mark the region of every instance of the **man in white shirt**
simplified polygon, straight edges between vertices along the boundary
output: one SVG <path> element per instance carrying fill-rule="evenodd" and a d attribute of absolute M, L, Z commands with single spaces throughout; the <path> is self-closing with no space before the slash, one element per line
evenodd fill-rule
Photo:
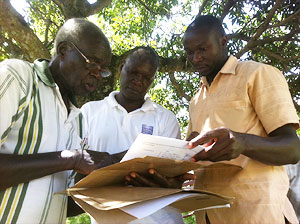
<path fill-rule="evenodd" d="M 145 97 L 154 80 L 159 63 L 157 54 L 152 48 L 146 47 L 139 47 L 132 50 L 121 64 L 120 79 L 120 91 L 113 92 L 103 100 L 86 103 L 81 109 L 86 122 L 86 136 L 90 149 L 97 150 L 101 152 L 118 153 L 128 149 L 139 133 L 169 137 L 174 138 L 180 138 L 180 128 L 175 116 L 172 112 L 153 102 L 149 97 Z M 134 221 L 131 223 L 183 223 L 181 214 L 177 212 L 172 208 L 168 207 L 143 219 Z"/>
<path fill-rule="evenodd" d="M 139 133 L 150 134 L 174 138 L 180 138 L 180 129 L 175 116 L 172 112 L 153 102 L 149 97 L 145 97 L 153 82 L 158 65 L 158 58 L 152 48 L 140 47 L 132 51 L 121 66 L 120 79 L 120 91 L 115 91 L 103 100 L 89 102 L 84 105 L 81 110 L 87 124 L 86 128 L 89 147 L 91 149 L 111 153 L 121 152 L 128 149 Z"/>

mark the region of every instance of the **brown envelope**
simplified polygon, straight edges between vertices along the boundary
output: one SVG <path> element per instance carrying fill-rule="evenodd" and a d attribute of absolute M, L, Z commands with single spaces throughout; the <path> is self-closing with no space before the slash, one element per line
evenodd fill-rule
<path fill-rule="evenodd" d="M 146 157 L 144 158 L 138 158 L 115 164 L 94 171 L 75 185 L 64 192 L 71 196 L 84 210 L 94 217 L 97 222 L 102 223 L 127 223 L 137 218 L 122 211 L 123 207 L 152 199 L 160 198 L 166 196 L 187 191 L 182 189 L 160 188 L 136 187 L 130 187 L 124 186 L 125 176 L 133 170 L 142 174 L 147 174 L 149 168 L 154 168 L 163 175 L 170 177 L 174 177 L 203 166 L 199 164 L 187 161 L 179 161 L 153 157 Z M 220 205 L 232 204 L 233 198 L 220 195 L 209 192 L 192 190 L 187 192 L 192 193 L 193 195 L 175 202 L 170 205 L 184 212 Z"/>
<path fill-rule="evenodd" d="M 87 188 L 104 186 L 115 185 L 124 185 L 125 181 L 125 176 L 129 174 L 132 170 L 143 174 L 147 174 L 150 168 L 155 168 L 159 172 L 164 175 L 168 177 L 174 177 L 185 173 L 192 170 L 202 167 L 202 165 L 193 162 L 187 161 L 175 160 L 146 156 L 148 157 L 142 158 L 137 158 L 120 163 L 117 163 L 94 171 L 71 188 Z"/>

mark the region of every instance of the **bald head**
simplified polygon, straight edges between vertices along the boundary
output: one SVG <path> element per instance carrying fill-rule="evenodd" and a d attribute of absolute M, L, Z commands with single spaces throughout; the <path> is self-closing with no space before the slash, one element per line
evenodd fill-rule
<path fill-rule="evenodd" d="M 90 22 L 85 19 L 81 18 L 74 18 L 67 20 L 64 24 L 59 30 L 56 36 L 54 44 L 55 46 L 55 53 L 57 50 L 57 48 L 60 43 L 65 41 L 74 43 L 76 45 L 80 45 L 80 42 L 87 41 L 96 41 L 104 48 L 109 48 L 110 50 L 110 45 L 108 40 L 102 31 L 94 23 Z"/>

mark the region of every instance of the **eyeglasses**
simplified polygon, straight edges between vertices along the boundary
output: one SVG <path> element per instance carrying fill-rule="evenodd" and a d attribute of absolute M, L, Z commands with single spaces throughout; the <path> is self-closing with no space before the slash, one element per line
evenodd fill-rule
<path fill-rule="evenodd" d="M 98 64 L 99 63 L 93 62 L 85 56 L 73 42 L 70 42 L 78 52 L 84 59 L 86 63 L 87 67 L 90 71 L 95 71 L 95 70 L 99 71 L 99 66 L 101 70 L 100 71 L 101 76 L 104 78 L 111 76 L 111 71 L 105 68 L 103 68 Z"/>

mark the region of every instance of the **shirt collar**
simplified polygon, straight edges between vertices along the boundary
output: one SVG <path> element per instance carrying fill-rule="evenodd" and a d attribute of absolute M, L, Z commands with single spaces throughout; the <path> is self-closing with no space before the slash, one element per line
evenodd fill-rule
<path fill-rule="evenodd" d="M 219 72 L 219 73 L 215 78 L 219 75 L 223 75 L 221 74 L 227 75 L 231 75 L 229 74 L 235 75 L 236 73 L 236 69 L 238 62 L 237 58 L 233 56 L 230 56 Z M 206 77 L 204 76 L 202 76 L 200 82 L 200 87 L 205 86 L 203 87 L 209 88 L 209 84 Z"/>
<path fill-rule="evenodd" d="M 36 59 L 34 62 L 34 69 L 40 80 L 46 85 L 51 87 L 55 87 L 56 85 L 51 73 L 50 69 L 49 68 L 49 60 L 45 59 Z"/>
<path fill-rule="evenodd" d="M 145 96 L 145 101 L 141 108 L 140 108 L 134 111 L 138 111 L 141 110 L 145 112 L 147 111 L 154 110 L 156 106 L 149 96 Z M 125 110 L 117 101 L 115 98 L 115 95 L 119 93 L 119 91 L 114 91 L 110 93 L 107 99 L 111 107 L 117 107 L 123 110 Z M 133 110 L 132 112 L 134 112 Z"/>
<path fill-rule="evenodd" d="M 204 87 L 209 88 L 209 84 L 207 80 L 206 76 L 202 76 L 200 82 L 200 87 Z"/>
<path fill-rule="evenodd" d="M 148 111 L 154 110 L 156 107 L 155 103 L 153 102 L 149 96 L 145 96 L 145 101 L 141 108 L 140 109 L 145 112 Z"/>
<path fill-rule="evenodd" d="M 50 61 L 46 59 L 36 59 L 33 66 L 36 73 L 40 80 L 46 85 L 50 87 L 56 87 L 56 84 L 49 68 L 49 63 Z M 71 103 L 77 107 L 78 105 L 75 97 L 73 94 L 69 94 L 68 96 Z"/>
<path fill-rule="evenodd" d="M 237 74 L 235 73 L 238 62 L 237 58 L 233 56 L 230 56 L 222 68 L 221 67 L 220 73 L 223 74 Z"/>
<path fill-rule="evenodd" d="M 108 101 L 112 108 L 113 107 L 118 107 L 120 106 L 117 101 L 116 102 L 115 95 L 119 92 L 117 91 L 112 91 L 107 98 Z"/>

